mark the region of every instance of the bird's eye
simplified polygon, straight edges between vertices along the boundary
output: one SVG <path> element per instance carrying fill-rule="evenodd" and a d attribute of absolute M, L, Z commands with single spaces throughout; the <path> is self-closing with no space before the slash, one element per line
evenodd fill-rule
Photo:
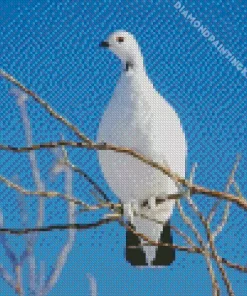
<path fill-rule="evenodd" d="M 116 37 L 116 41 L 120 43 L 124 42 L 124 37 Z"/>

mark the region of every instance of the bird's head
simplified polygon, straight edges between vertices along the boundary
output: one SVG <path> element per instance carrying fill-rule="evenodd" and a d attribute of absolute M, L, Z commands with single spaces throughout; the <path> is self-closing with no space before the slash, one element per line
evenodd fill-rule
<path fill-rule="evenodd" d="M 132 34 L 128 32 L 124 31 L 117 31 L 111 34 L 110 34 L 108 38 L 104 41 L 100 43 L 100 47 L 107 48 L 115 54 L 121 61 L 125 69 L 126 70 L 138 68 L 142 68 L 143 66 L 143 59 L 141 51 L 139 46 L 136 40 Z"/>

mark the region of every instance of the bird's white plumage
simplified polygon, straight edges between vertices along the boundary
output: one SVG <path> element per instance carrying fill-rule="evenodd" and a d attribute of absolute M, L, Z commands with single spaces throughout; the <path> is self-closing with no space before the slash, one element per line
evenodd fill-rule
<path fill-rule="evenodd" d="M 128 147 L 144 155 L 153 160 L 170 167 L 172 171 L 177 173 L 181 176 L 185 176 L 186 144 L 185 136 L 178 116 L 174 110 L 170 105 L 156 90 L 146 74 L 143 64 L 143 60 L 137 43 L 132 35 L 126 32 L 121 32 L 121 35 L 127 36 L 126 44 L 130 40 L 134 46 L 129 45 L 129 48 L 124 51 L 129 53 L 125 55 L 121 52 L 119 56 L 124 66 L 127 60 L 131 58 L 134 67 L 127 71 L 123 71 L 115 89 L 114 93 L 104 113 L 99 126 L 97 141 L 110 143 L 120 146 Z M 111 151 L 99 151 L 98 154 L 101 167 L 105 178 L 112 190 L 120 199 L 123 203 L 127 203 L 133 200 L 143 200 L 155 196 L 163 196 L 179 192 L 176 184 L 168 177 L 159 171 L 126 154 L 122 154 Z M 139 217 L 134 217 L 133 223 L 136 227 L 136 231 L 144 234 L 156 241 L 158 240 L 162 229 L 162 225 L 144 219 Z M 174 205 L 174 201 L 168 200 L 154 209 L 143 209 L 143 213 L 151 218 L 166 222 L 171 216 Z M 149 264 L 154 257 L 155 247 L 145 247 L 146 254 Z M 109 42 L 113 42 L 115 36 L 110 35 Z M 118 55 L 118 50 L 114 48 L 113 52 Z"/>

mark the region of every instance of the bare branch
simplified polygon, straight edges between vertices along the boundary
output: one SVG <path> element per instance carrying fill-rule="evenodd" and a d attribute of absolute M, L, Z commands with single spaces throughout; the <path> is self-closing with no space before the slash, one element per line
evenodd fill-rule
<path fill-rule="evenodd" d="M 185 224 L 191 229 L 200 245 L 202 247 L 204 246 L 204 242 L 201 235 L 200 234 L 196 227 L 192 221 L 185 213 L 179 200 L 177 200 L 176 203 L 176 205 L 180 214 Z"/>
<path fill-rule="evenodd" d="M 224 268 L 223 263 L 220 257 L 218 256 L 217 251 L 215 245 L 215 239 L 217 236 L 223 229 L 227 221 L 229 216 L 229 212 L 231 203 L 228 201 L 226 204 L 221 222 L 218 225 L 216 229 L 213 233 L 211 233 L 210 228 L 210 221 L 213 216 L 215 212 L 217 207 L 214 207 L 209 216 L 210 219 L 207 220 L 205 226 L 207 232 L 207 236 L 210 248 L 211 248 L 212 254 L 214 258 L 221 273 L 222 277 L 223 280 L 227 289 L 228 295 L 233 296 L 234 296 L 234 292 L 230 281 L 228 277 L 227 273 Z M 229 192 L 230 188 L 231 185 L 235 183 L 235 174 L 237 170 L 240 160 L 240 155 L 237 155 L 232 171 L 228 179 L 225 190 L 227 192 Z"/>
<path fill-rule="evenodd" d="M 37 228 L 14 229 L 4 228 L 0 228 L 0 232 L 5 232 L 11 234 L 17 235 L 21 235 L 26 234 L 32 232 L 44 232 L 56 230 L 69 230 L 67 229 L 85 230 L 95 228 L 105 224 L 108 224 L 112 222 L 118 222 L 127 229 L 131 231 L 144 240 L 148 241 L 148 245 L 161 246 L 168 246 L 173 247 L 181 251 L 186 251 L 190 253 L 203 253 L 202 249 L 198 247 L 192 247 L 173 245 L 163 243 L 159 243 L 151 240 L 147 237 L 142 234 L 137 232 L 130 227 L 122 221 L 119 220 L 119 215 L 115 215 L 110 217 L 111 218 L 102 219 L 97 222 L 88 224 L 75 224 L 55 225 L 45 226 Z M 224 258 L 220 258 L 221 262 L 225 264 L 229 267 L 247 273 L 247 267 L 236 264 L 231 262 Z"/>
<path fill-rule="evenodd" d="M 245 210 L 247 210 L 247 202 L 244 198 L 227 193 L 206 188 L 200 185 L 190 184 L 190 182 L 174 173 L 168 168 L 163 165 L 156 162 L 152 160 L 133 150 L 126 147 L 120 147 L 113 145 L 104 143 L 100 144 L 95 143 L 89 144 L 80 142 L 66 141 L 60 141 L 56 142 L 51 142 L 34 145 L 27 147 L 22 147 L 22 148 L 5 145 L 0 144 L 0 150 L 4 150 L 16 152 L 25 152 L 33 150 L 45 149 L 50 148 L 55 148 L 61 146 L 69 146 L 75 148 L 84 148 L 92 150 L 105 150 L 114 151 L 118 153 L 124 153 L 132 156 L 138 159 L 144 163 L 153 167 L 167 175 L 177 183 L 182 185 L 190 189 L 191 194 L 202 194 L 210 197 L 214 197 L 223 200 L 227 200 L 233 202 Z M 161 202 L 165 200 L 165 198 L 158 198 Z M 182 198 L 179 194 L 177 198 Z M 174 199 L 174 195 L 170 198 Z"/>
<path fill-rule="evenodd" d="M 74 229 L 70 229 L 68 234 L 68 238 L 61 251 L 54 266 L 52 271 L 44 285 L 44 288 L 41 290 L 43 295 L 47 295 L 51 290 L 57 281 L 60 275 L 67 260 L 69 254 L 73 246 L 75 239 L 75 235 L 76 233 Z M 64 167 L 65 179 L 65 191 L 66 195 L 71 196 L 73 195 L 73 191 L 72 187 L 73 177 L 72 170 L 66 166 Z M 71 224 L 75 223 L 75 204 L 71 203 L 68 202 L 68 223 Z M 67 152 L 64 148 L 63 153 L 63 159 L 67 160 Z"/>
<path fill-rule="evenodd" d="M 47 294 L 51 289 L 57 280 L 66 261 L 73 244 L 76 230 L 90 229 L 115 221 L 147 242 L 147 245 L 162 246 L 169 246 L 178 250 L 185 251 L 191 253 L 201 253 L 205 258 L 211 278 L 214 296 L 220 295 L 220 288 L 212 264 L 212 260 L 215 260 L 227 289 L 228 295 L 233 296 L 234 292 L 223 265 L 245 272 L 247 272 L 247 268 L 233 263 L 218 255 L 215 244 L 215 239 L 222 230 L 228 220 L 231 202 L 233 202 L 246 211 L 247 211 L 247 200 L 243 198 L 240 190 L 235 180 L 235 176 L 240 160 L 240 156 L 238 155 L 226 185 L 225 192 L 218 191 L 206 188 L 202 186 L 194 184 L 193 179 L 195 172 L 195 165 L 191 173 L 190 179 L 186 180 L 170 170 L 170 168 L 156 162 L 133 150 L 126 147 L 120 147 L 105 143 L 95 143 L 84 135 L 78 128 L 56 112 L 42 99 L 35 93 L 26 87 L 13 77 L 4 71 L 0 69 L 0 75 L 15 85 L 28 95 L 33 97 L 35 101 L 41 105 L 50 115 L 61 122 L 75 133 L 83 142 L 76 142 L 63 140 L 56 142 L 51 142 L 32 145 L 32 137 L 30 124 L 25 107 L 27 96 L 23 96 L 18 100 L 20 106 L 24 123 L 27 141 L 27 147 L 15 147 L 0 144 L 0 150 L 19 152 L 31 152 L 29 154 L 35 181 L 38 191 L 29 191 L 1 176 L 0 180 L 10 187 L 25 195 L 34 195 L 40 197 L 40 213 L 36 228 L 12 229 L 3 228 L 0 224 L 0 237 L 4 238 L 4 233 L 17 234 L 29 234 L 35 232 L 34 237 L 38 232 L 47 231 L 68 229 L 69 233 L 68 240 L 61 252 L 54 268 L 46 283 L 39 287 L 39 293 Z M 190 237 L 174 226 L 172 228 L 177 234 L 184 238 L 190 247 L 166 244 L 162 244 L 154 241 L 142 234 L 135 231 L 122 220 L 122 216 L 118 210 L 122 208 L 122 204 L 113 204 L 98 184 L 81 169 L 70 162 L 64 146 L 75 148 L 83 148 L 93 150 L 106 150 L 129 155 L 150 166 L 162 172 L 169 177 L 178 185 L 187 189 L 186 200 L 193 211 L 199 218 L 206 231 L 207 237 L 207 244 L 203 239 L 199 231 L 190 218 L 186 215 L 180 202 L 184 193 L 174 194 L 167 197 L 156 197 L 156 204 L 161 203 L 168 199 L 175 199 L 180 215 L 187 226 L 192 230 L 199 244 L 198 248 Z M 72 170 L 85 178 L 94 188 L 98 194 L 104 198 L 107 202 L 99 199 L 99 204 L 91 206 L 73 197 L 71 183 L 65 195 L 58 192 L 46 192 L 39 173 L 35 158 L 34 152 L 41 149 L 57 148 L 61 146 L 64 153 L 63 163 L 70 174 L 68 178 L 72 181 Z M 68 202 L 68 225 L 57 225 L 43 226 L 43 209 L 44 201 L 41 197 L 45 197 L 49 198 L 54 197 L 65 198 Z M 83 211 L 96 210 L 102 208 L 108 208 L 117 212 L 106 216 L 108 217 L 89 224 L 75 224 L 75 205 L 84 206 Z M 201 194 L 218 199 L 213 206 L 207 218 L 205 218 L 191 197 L 195 193 Z M 211 233 L 210 224 L 216 212 L 221 200 L 226 200 L 223 216 L 215 231 Z M 22 295 L 21 275 L 21 264 L 16 265 L 17 284 L 15 282 L 15 288 L 16 292 Z M 1 265 L 0 268 L 0 274 L 10 285 L 12 279 Z M 229 193 L 231 184 L 235 189 L 237 196 Z M 163 224 L 163 222 L 147 217 L 150 220 Z M 144 200 L 141 206 L 145 206 L 148 201 Z M 30 243 L 26 253 L 30 252 Z M 139 213 L 138 215 L 145 218 L 145 215 Z M 97 287 L 94 295 L 92 291 L 93 296 L 97 295 Z M 30 256 L 30 260 L 34 260 L 34 256 Z M 92 289 L 92 282 L 89 276 L 90 283 Z M 2 240 L 3 246 L 5 246 L 3 238 Z M 35 270 L 35 260 L 33 263 Z"/>
<path fill-rule="evenodd" d="M 113 218 L 109 219 L 103 219 L 98 221 L 98 222 L 86 224 L 81 224 L 77 223 L 71 224 L 61 224 L 46 226 L 30 228 L 26 228 L 22 229 L 18 228 L 11 228 L 13 229 L 7 228 L 0 228 L 0 232 L 12 234 L 19 235 L 27 234 L 33 232 L 46 232 L 56 230 L 67 230 L 71 229 L 82 230 L 94 228 L 100 226 L 104 224 L 107 224 L 111 222 L 116 221 L 119 219 L 117 218 Z"/>
<path fill-rule="evenodd" d="M 220 288 L 213 267 L 211 253 L 209 248 L 207 244 L 203 241 L 198 229 L 196 228 L 192 222 L 185 214 L 182 210 L 180 204 L 180 208 L 179 210 L 182 217 L 184 221 L 187 220 L 187 223 L 190 227 L 196 236 L 199 243 L 203 251 L 203 253 L 211 279 L 213 292 L 213 295 L 217 296 L 220 295 Z M 200 211 L 197 206 L 192 199 L 189 189 L 186 195 L 185 193 L 185 197 L 189 205 L 197 216 L 198 216 L 205 228 L 207 227 L 207 223 L 206 219 Z M 198 164 L 194 164 L 192 168 L 189 180 L 190 184 L 193 184 L 195 174 L 195 170 Z"/>
<path fill-rule="evenodd" d="M 0 234 L 0 241 L 4 249 L 6 254 L 10 261 L 13 265 L 16 265 L 18 261 L 16 256 L 8 242 L 7 238 L 5 234 Z M 4 219 L 3 214 L 1 208 L 0 211 L 0 227 L 3 227 L 4 225 Z"/>
<path fill-rule="evenodd" d="M 0 181 L 1 181 L 7 185 L 7 186 L 16 190 L 22 194 L 24 195 L 28 195 L 41 196 L 49 198 L 62 198 L 71 203 L 77 205 L 84 207 L 84 209 L 80 209 L 80 211 L 89 211 L 96 210 L 104 208 L 114 209 L 118 209 L 122 207 L 121 203 L 116 204 L 108 202 L 95 205 L 89 205 L 80 200 L 69 195 L 54 191 L 30 191 L 15 183 L 4 177 L 0 175 Z"/>
<path fill-rule="evenodd" d="M 35 242 L 37 238 L 36 232 L 26 236 L 26 246 L 21 257 L 21 261 L 19 269 L 19 280 L 22 281 L 21 272 L 22 267 L 24 262 L 26 258 L 28 259 L 29 269 L 29 285 L 31 293 L 36 293 L 36 271 L 33 265 L 35 264 L 34 249 Z M 17 104 L 19 105 L 22 121 L 23 121 L 25 138 L 26 140 L 26 144 L 30 146 L 33 142 L 32 137 L 33 139 L 32 132 L 31 123 L 28 114 L 27 107 L 27 103 L 28 95 L 20 90 L 14 92 L 17 96 Z M 29 159 L 34 182 L 36 187 L 38 191 L 45 191 L 45 185 L 42 180 L 40 171 L 38 167 L 35 151 L 29 151 Z M 38 211 L 38 215 L 36 225 L 38 227 L 42 226 L 44 221 L 44 205 L 45 201 L 40 195 L 38 201 L 39 202 Z M 21 292 L 22 290 L 22 282 L 18 282 Z"/>
<path fill-rule="evenodd" d="M 205 228 L 207 235 L 208 244 L 203 246 L 202 246 L 205 252 L 205 256 L 208 267 L 212 282 L 214 294 L 219 296 L 220 290 L 219 285 L 216 278 L 210 258 L 211 256 L 215 260 L 220 271 L 224 282 L 227 288 L 228 295 L 234 296 L 234 293 L 226 272 L 221 261 L 219 256 L 218 256 L 214 242 L 216 236 L 223 228 L 227 220 L 229 213 L 229 206 L 230 202 L 228 202 L 225 208 L 224 214 L 221 222 L 217 228 L 216 231 L 211 234 L 210 225 L 209 221 L 204 217 L 190 197 L 189 193 L 186 197 L 187 201 L 188 199 L 189 204 L 193 210 L 197 215 Z M 230 184 L 233 182 L 235 173 L 239 162 L 239 158 L 237 158 L 236 164 L 235 164 L 226 186 L 227 191 L 229 191 Z M 192 181 L 192 176 L 189 180 Z M 194 170 L 192 170 L 193 174 L 194 174 Z"/>
<path fill-rule="evenodd" d="M 26 87 L 20 82 L 12 76 L 6 72 L 4 70 L 0 69 L 0 75 L 18 87 L 24 92 L 32 97 L 38 103 L 52 116 L 56 119 L 61 122 L 74 132 L 79 138 L 89 144 L 92 142 L 84 135 L 84 134 L 80 132 L 78 128 L 51 108 L 49 104 L 47 103 L 34 92 L 29 89 Z"/>
<path fill-rule="evenodd" d="M 236 156 L 236 160 L 235 162 L 232 170 L 225 187 L 225 191 L 227 194 L 230 190 L 230 186 L 235 183 L 234 178 L 235 180 L 235 174 L 239 165 L 239 164 L 241 157 L 239 154 Z M 207 221 L 210 223 L 212 220 L 221 201 L 216 201 L 211 210 L 208 216 Z M 226 220 L 229 213 L 230 205 L 230 203 L 227 203 L 225 207 L 223 216 L 222 220 L 223 220 L 221 224 L 224 223 L 222 224 L 226 223 L 223 221 Z M 241 196 L 240 192 L 236 191 L 239 197 Z"/>

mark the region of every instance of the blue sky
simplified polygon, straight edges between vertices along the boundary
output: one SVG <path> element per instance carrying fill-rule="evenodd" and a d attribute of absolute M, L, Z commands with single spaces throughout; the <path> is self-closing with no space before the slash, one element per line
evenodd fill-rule
<path fill-rule="evenodd" d="M 242 153 L 242 159 L 236 178 L 243 194 L 247 196 L 246 150 L 247 114 L 247 80 L 174 8 L 175 1 L 136 1 L 130 4 L 125 1 L 104 1 L 100 2 L 78 1 L 0 1 L 0 31 L 1 67 L 36 92 L 60 113 L 74 123 L 88 136 L 94 139 L 101 116 L 110 98 L 120 73 L 120 63 L 113 55 L 100 49 L 98 45 L 110 32 L 120 29 L 131 31 L 139 42 L 143 52 L 148 73 L 158 91 L 170 102 L 180 116 L 188 142 L 187 173 L 194 162 L 198 163 L 196 183 L 222 191 L 237 153 Z M 62 274 L 50 295 L 89 295 L 89 285 L 85 274 L 90 273 L 96 278 L 100 295 L 118 295 L 122 296 L 161 295 L 210 295 L 211 287 L 204 261 L 200 255 L 189 255 L 178 251 L 176 262 L 169 268 L 155 270 L 134 268 L 126 263 L 123 254 L 125 232 L 116 222 L 97 229 L 77 233 L 77 240 Z M 247 67 L 247 4 L 239 1 L 181 1 L 194 16 L 199 20 Z M 246 213 L 232 205 L 230 221 L 216 242 L 221 255 L 241 264 L 246 264 Z M 10 84 L 0 79 L 0 106 L 2 113 L 0 124 L 0 143 L 24 146 L 23 126 L 14 97 L 9 95 Z M 75 136 L 43 111 L 37 104 L 30 99 L 28 108 L 33 126 L 34 143 L 57 140 L 62 132 L 67 140 L 76 140 Z M 30 168 L 26 163 L 28 157 L 1 151 L 1 174 L 13 178 L 17 173 L 24 187 L 32 188 Z M 66 237 L 66 233 L 56 232 L 40 235 L 35 254 L 46 261 L 48 271 L 53 262 Z M 81 166 L 103 186 L 116 201 L 100 174 L 94 152 L 68 149 L 74 163 Z M 0 205 L 6 217 L 6 226 L 19 226 L 18 210 L 15 205 L 16 193 L 1 185 Z M 58 200 L 46 202 L 47 224 L 65 222 L 64 203 Z M 247 295 L 246 276 L 237 272 L 228 270 L 236 295 Z M 88 187 L 84 181 L 74 177 L 74 194 L 92 204 Z M 43 178 L 47 180 L 48 171 L 53 157 L 51 153 L 43 150 L 38 156 Z M 14 295 L 11 289 L 0 278 L 0 290 L 3 295 Z M 202 210 L 206 212 L 211 203 L 210 199 L 197 198 Z M 21 238 L 11 237 L 11 243 L 18 253 L 21 248 Z M 61 188 L 62 177 L 54 183 L 47 181 L 49 188 Z M 176 211 L 172 220 L 175 225 L 183 227 Z M 92 219 L 89 214 L 79 218 L 79 222 L 97 219 L 98 213 Z M 1 264 L 9 266 L 0 247 Z M 31 222 L 35 215 L 34 211 L 30 216 Z"/>

